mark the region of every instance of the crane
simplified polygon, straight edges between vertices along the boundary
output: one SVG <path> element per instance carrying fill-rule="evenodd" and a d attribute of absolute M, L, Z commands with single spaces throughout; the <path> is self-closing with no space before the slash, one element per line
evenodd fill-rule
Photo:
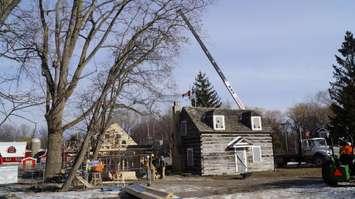
<path fill-rule="evenodd" d="M 204 44 L 195 30 L 185 15 L 181 10 L 178 10 L 177 12 L 182 18 L 190 30 L 202 49 L 214 68 L 222 80 L 227 89 L 236 103 L 240 110 L 245 110 L 245 106 L 237 94 L 234 90 L 231 85 L 214 59 L 210 53 L 207 48 Z"/>

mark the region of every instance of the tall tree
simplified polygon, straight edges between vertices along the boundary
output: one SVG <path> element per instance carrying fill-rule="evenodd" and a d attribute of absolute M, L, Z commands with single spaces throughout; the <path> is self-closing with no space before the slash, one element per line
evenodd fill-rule
<path fill-rule="evenodd" d="M 216 92 L 206 76 L 206 74 L 200 71 L 196 77 L 195 79 L 193 92 L 194 92 L 195 97 L 192 98 L 191 101 L 192 106 L 201 107 L 212 107 L 217 108 L 221 106 L 222 104 Z"/>
<path fill-rule="evenodd" d="M 355 62 L 354 58 L 355 54 L 355 40 L 351 32 L 347 31 L 345 35 L 345 38 L 340 49 L 337 51 L 341 54 L 335 56 L 336 58 L 337 65 L 333 65 L 333 78 L 334 78 L 333 82 L 330 82 L 330 87 L 329 91 L 332 101 L 331 108 L 334 114 L 331 118 L 330 116 L 331 124 L 331 132 L 334 137 L 341 137 L 349 135 L 355 138 Z"/>
<path fill-rule="evenodd" d="M 125 78 L 126 75 L 134 74 L 141 75 L 141 68 L 135 67 L 148 62 L 151 66 L 160 67 L 163 71 L 167 57 L 174 55 L 179 48 L 181 42 L 186 41 L 182 33 L 183 20 L 176 14 L 177 9 L 182 9 L 190 17 L 198 15 L 209 1 L 196 1 L 184 0 L 180 1 L 170 0 L 155 1 L 151 0 L 124 0 L 120 1 L 106 0 L 76 0 L 70 1 L 64 0 L 48 1 L 38 0 L 38 3 L 23 10 L 11 24 L 15 24 L 13 30 L 0 39 L 0 43 L 5 42 L 4 46 L 10 46 L 12 49 L 1 49 L 8 57 L 18 61 L 22 61 L 28 65 L 26 69 L 37 75 L 39 71 L 42 76 L 41 84 L 45 100 L 45 116 L 48 128 L 48 156 L 45 173 L 46 178 L 53 177 L 61 171 L 62 159 L 63 133 L 89 116 L 91 119 L 88 126 L 93 126 L 97 122 L 102 108 L 101 104 L 108 96 L 117 78 L 122 79 L 124 84 L 122 88 L 126 88 L 128 84 L 132 84 L 139 80 Z M 89 104 L 81 113 L 70 118 L 64 118 L 70 111 L 67 105 L 76 100 L 74 98 L 80 91 L 78 87 L 85 87 L 83 79 L 87 78 L 91 74 L 105 69 L 106 73 L 101 77 L 104 83 L 102 89 L 96 93 L 92 93 L 93 103 Z M 103 62 L 98 69 L 94 69 L 95 59 Z M 143 95 L 141 92 L 135 95 Z"/>

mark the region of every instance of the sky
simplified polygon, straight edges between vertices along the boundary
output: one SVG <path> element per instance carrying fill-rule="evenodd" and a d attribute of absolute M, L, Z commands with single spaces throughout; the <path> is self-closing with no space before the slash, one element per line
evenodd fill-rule
<path fill-rule="evenodd" d="M 302 102 L 313 96 L 318 92 L 328 89 L 332 76 L 332 65 L 336 63 L 334 57 L 344 38 L 345 31 L 355 31 L 355 1 L 335 0 L 299 0 L 295 1 L 285 0 L 250 0 L 246 1 L 236 0 L 219 0 L 208 7 L 201 19 L 202 26 L 200 36 L 228 79 L 234 89 L 247 107 L 257 107 L 269 110 L 278 110 L 285 111 L 294 104 Z M 228 103 L 236 107 L 230 95 L 212 66 L 209 62 L 190 32 L 184 32 L 191 40 L 182 47 L 181 53 L 176 59 L 175 68 L 173 72 L 173 78 L 177 86 L 176 91 L 181 94 L 190 89 L 197 73 L 201 71 L 206 74 L 224 103 Z M 41 112 L 34 114 L 31 109 L 32 116 L 43 126 L 44 122 Z M 188 100 L 179 98 L 182 105 L 188 105 Z M 3 66 L 2 70 L 7 70 Z"/>
<path fill-rule="evenodd" d="M 242 100 L 249 107 L 258 107 L 270 110 L 279 110 L 284 111 L 295 104 L 309 99 L 319 91 L 328 89 L 332 76 L 332 65 L 336 63 L 334 57 L 344 38 L 345 31 L 355 31 L 355 2 L 342 0 L 336 1 L 327 0 L 309 1 L 304 0 L 290 1 L 281 0 L 275 1 L 250 0 L 246 1 L 236 0 L 219 0 L 209 7 L 202 18 L 202 30 L 200 34 L 207 47 Z M 174 76 L 179 92 L 184 93 L 190 88 L 198 71 L 205 72 L 222 100 L 236 106 L 223 83 L 209 62 L 190 32 L 186 32 L 191 39 L 184 47 L 175 67 Z M 187 104 L 188 100 L 183 100 L 179 103 Z"/>

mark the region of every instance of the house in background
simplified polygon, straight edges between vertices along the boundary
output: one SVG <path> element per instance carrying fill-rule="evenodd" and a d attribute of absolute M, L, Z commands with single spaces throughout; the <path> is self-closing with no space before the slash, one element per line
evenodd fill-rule
<path fill-rule="evenodd" d="M 0 142 L 0 164 L 20 164 L 20 163 L 26 156 L 26 149 L 27 143 L 25 142 Z"/>
<path fill-rule="evenodd" d="M 152 154 L 153 150 L 151 145 L 138 145 L 132 138 L 121 126 L 116 123 L 112 123 L 109 127 L 105 132 L 103 142 L 99 151 L 98 158 L 99 159 L 104 162 L 108 169 L 112 171 L 138 171 L 143 163 L 147 156 Z"/>
<path fill-rule="evenodd" d="M 184 107 L 180 112 L 176 106 L 172 109 L 175 113 L 174 117 L 177 122 L 177 128 L 174 135 L 173 164 L 174 168 L 183 172 L 204 175 L 229 175 L 242 174 L 247 172 L 273 170 L 274 168 L 273 150 L 271 132 L 271 128 L 262 122 L 262 117 L 255 112 L 248 110 L 235 110 L 214 108 Z"/>
<path fill-rule="evenodd" d="M 117 123 L 112 123 L 109 127 L 105 132 L 103 142 L 99 151 L 99 154 L 102 155 L 111 154 L 119 151 L 123 151 L 127 150 L 127 147 L 130 146 L 137 145 L 137 144 L 128 134 L 125 130 L 120 127 Z"/>

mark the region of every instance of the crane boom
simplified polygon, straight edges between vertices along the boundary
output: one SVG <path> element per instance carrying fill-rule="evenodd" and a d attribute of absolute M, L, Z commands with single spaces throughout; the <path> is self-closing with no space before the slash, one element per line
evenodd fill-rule
<path fill-rule="evenodd" d="M 231 85 L 227 79 L 226 78 L 222 71 L 215 61 L 212 56 L 209 52 L 207 48 L 202 41 L 187 18 L 181 10 L 178 10 L 177 12 L 182 18 L 187 25 L 190 30 L 204 52 L 211 63 L 222 80 L 227 88 L 227 89 L 232 96 L 238 107 L 243 110 L 245 109 L 245 107 L 243 103 L 237 94 L 233 89 Z"/>

